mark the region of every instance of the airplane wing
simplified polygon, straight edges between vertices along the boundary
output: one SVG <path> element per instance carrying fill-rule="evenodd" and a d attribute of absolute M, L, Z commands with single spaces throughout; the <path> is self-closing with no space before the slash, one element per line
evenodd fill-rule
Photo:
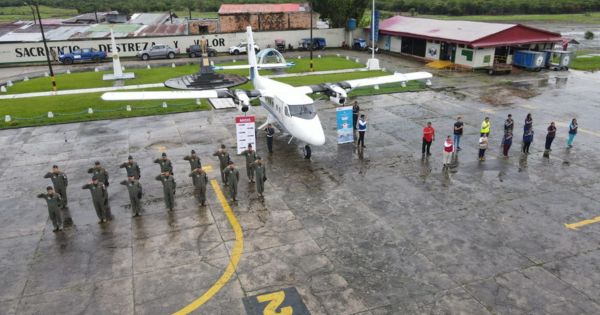
<path fill-rule="evenodd" d="M 232 96 L 228 90 L 181 90 L 177 91 L 151 91 L 129 92 L 108 92 L 103 94 L 101 98 L 106 101 L 128 101 L 151 100 L 161 100 L 184 99 L 194 99 L 217 98 L 232 98 Z"/>
<path fill-rule="evenodd" d="M 317 85 L 295 87 L 297 89 L 306 94 L 321 92 L 337 92 L 335 88 L 341 88 L 348 91 L 356 88 L 370 86 L 380 85 L 392 83 L 405 82 L 415 80 L 429 80 L 432 78 L 432 74 L 427 72 L 415 72 L 411 73 L 395 73 L 391 75 L 362 79 L 351 80 L 334 83 L 325 83 Z"/>
<path fill-rule="evenodd" d="M 257 66 L 258 70 L 271 69 L 289 68 L 295 65 L 294 63 L 274 63 L 270 64 L 258 64 Z M 249 69 L 251 65 L 236 65 L 232 66 L 214 66 L 213 69 L 216 70 L 228 70 L 245 69 Z"/>

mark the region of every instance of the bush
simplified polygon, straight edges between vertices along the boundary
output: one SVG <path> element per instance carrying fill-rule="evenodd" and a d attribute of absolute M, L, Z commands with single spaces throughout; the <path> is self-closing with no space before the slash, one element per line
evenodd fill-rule
<path fill-rule="evenodd" d="M 586 31 L 584 36 L 586 40 L 590 40 L 594 39 L 594 33 L 591 31 Z"/>

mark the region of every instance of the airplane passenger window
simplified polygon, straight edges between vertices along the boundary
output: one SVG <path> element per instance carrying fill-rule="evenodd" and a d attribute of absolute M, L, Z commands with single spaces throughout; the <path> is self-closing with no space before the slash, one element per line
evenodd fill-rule
<path fill-rule="evenodd" d="M 289 117 L 290 115 L 288 108 L 289 107 L 285 107 L 285 115 Z"/>

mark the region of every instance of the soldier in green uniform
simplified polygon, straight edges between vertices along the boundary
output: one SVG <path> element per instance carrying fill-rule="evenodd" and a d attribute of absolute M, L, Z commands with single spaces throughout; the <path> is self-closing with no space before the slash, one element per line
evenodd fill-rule
<path fill-rule="evenodd" d="M 125 168 L 127 173 L 128 177 L 132 176 L 139 180 L 141 176 L 141 173 L 140 168 L 136 162 L 134 162 L 133 157 L 130 155 L 127 162 L 122 163 L 119 167 L 121 168 Z"/>
<path fill-rule="evenodd" d="M 42 193 L 37 195 L 38 198 L 42 198 L 46 200 L 48 208 L 49 216 L 54 228 L 53 232 L 62 231 L 63 227 L 63 223 L 61 214 L 61 210 L 63 206 L 62 201 L 60 194 L 54 192 L 53 188 L 49 185 L 47 188 L 47 193 Z"/>
<path fill-rule="evenodd" d="M 107 187 L 109 186 L 109 175 L 107 171 L 102 167 L 99 161 L 95 161 L 94 166 L 94 167 L 88 169 L 88 173 L 89 173 L 96 177 L 98 181 L 102 183 Z"/>
<path fill-rule="evenodd" d="M 174 206 L 175 202 L 175 197 L 176 183 L 172 174 L 168 171 L 166 171 L 157 176 L 155 179 L 162 182 L 163 186 L 164 198 L 165 204 L 169 211 L 173 211 Z"/>
<path fill-rule="evenodd" d="M 127 186 L 129 194 L 133 216 L 134 217 L 140 216 L 141 209 L 142 187 L 138 180 L 132 175 L 128 176 L 128 180 L 124 180 L 119 184 Z"/>
<path fill-rule="evenodd" d="M 248 144 L 247 150 L 245 150 L 240 154 L 245 156 L 246 160 L 246 169 L 249 182 L 254 182 L 254 177 L 255 173 L 254 168 L 254 163 L 256 160 L 256 151 L 253 150 L 252 144 Z"/>
<path fill-rule="evenodd" d="M 160 165 L 161 173 L 170 172 L 172 175 L 173 173 L 173 167 L 170 159 L 167 158 L 167 155 L 164 151 L 160 159 L 156 159 L 155 158 L 154 163 L 158 163 Z"/>
<path fill-rule="evenodd" d="M 235 167 L 234 163 L 230 160 L 228 164 L 228 167 L 224 168 L 223 171 L 224 175 L 226 176 L 227 182 L 229 186 L 231 197 L 233 201 L 236 201 L 237 192 L 238 190 L 239 172 Z"/>
<path fill-rule="evenodd" d="M 195 189 L 195 193 L 198 199 L 202 206 L 204 206 L 206 201 L 206 191 L 208 180 L 206 172 L 200 167 L 195 168 L 188 176 L 192 177 L 193 183 Z"/>
<path fill-rule="evenodd" d="M 69 226 L 73 225 L 73 221 L 70 214 L 68 207 L 67 193 L 68 179 L 66 174 L 60 170 L 57 165 L 53 165 L 52 171 L 45 174 L 43 178 L 50 178 L 53 184 L 54 188 L 54 192 L 60 195 L 62 202 L 61 217 L 62 215 L 64 225 Z"/>
<path fill-rule="evenodd" d="M 202 166 L 201 163 L 201 161 L 199 157 L 197 157 L 195 150 L 191 150 L 191 155 L 187 156 L 184 157 L 184 160 L 188 161 L 190 165 L 191 171 L 193 171 L 198 168 Z"/>
<path fill-rule="evenodd" d="M 228 184 L 227 179 L 224 173 L 224 169 L 227 168 L 230 157 L 229 153 L 225 150 L 226 146 L 223 144 L 221 144 L 220 149 L 214 153 L 213 152 L 213 156 L 217 156 L 219 159 L 220 166 L 219 168 L 221 172 L 221 176 L 223 184 L 227 186 Z"/>
<path fill-rule="evenodd" d="M 253 164 L 253 167 L 255 171 L 256 185 L 257 192 L 260 197 L 263 197 L 264 187 L 264 183 L 267 179 L 266 174 L 266 169 L 264 164 L 263 164 L 260 156 L 256 156 L 256 160 Z"/>
<path fill-rule="evenodd" d="M 86 189 L 90 190 L 92 197 L 93 204 L 98 217 L 101 220 L 97 223 L 103 223 L 110 219 L 109 212 L 107 211 L 108 207 L 108 193 L 104 184 L 98 180 L 97 176 L 92 176 L 92 182 L 83 186 L 82 185 L 82 189 Z"/>

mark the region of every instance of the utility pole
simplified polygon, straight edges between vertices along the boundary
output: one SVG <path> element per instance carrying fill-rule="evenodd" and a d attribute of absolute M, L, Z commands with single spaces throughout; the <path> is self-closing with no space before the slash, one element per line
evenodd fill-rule
<path fill-rule="evenodd" d="M 34 25 L 35 24 L 37 24 L 37 20 L 36 15 L 34 11 L 33 7 L 29 6 L 31 10 L 33 18 Z M 26 5 L 28 4 L 26 3 L 25 3 Z"/>
<path fill-rule="evenodd" d="M 313 64 L 313 6 L 312 1 L 309 3 L 310 7 L 310 52 L 310 72 L 312 72 L 314 71 Z"/>
<path fill-rule="evenodd" d="M 37 16 L 39 24 L 43 42 L 44 45 L 47 62 L 49 69 L 52 86 L 52 91 L 56 93 L 57 89 L 55 77 L 50 58 L 50 53 L 46 40 L 42 22 L 38 4 L 38 2 L 34 3 L 35 9 L 37 12 Z M 32 5 L 26 4 L 28 5 L 33 9 Z"/>

